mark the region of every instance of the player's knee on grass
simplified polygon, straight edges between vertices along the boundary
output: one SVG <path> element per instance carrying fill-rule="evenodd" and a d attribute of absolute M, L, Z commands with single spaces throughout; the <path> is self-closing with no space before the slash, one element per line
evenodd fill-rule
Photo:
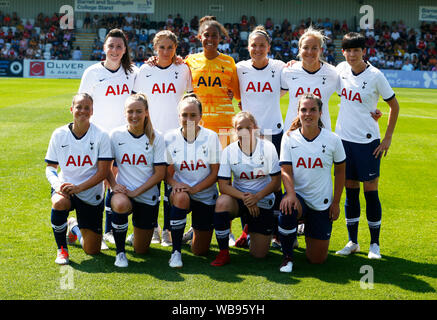
<path fill-rule="evenodd" d="M 191 248 L 192 253 L 197 256 L 203 256 L 207 254 L 209 250 L 213 231 L 204 231 L 194 230 L 193 235 L 193 239 L 192 243 Z"/>
<path fill-rule="evenodd" d="M 88 229 L 80 229 L 83 239 L 83 249 L 87 255 L 96 255 L 100 253 L 101 249 L 101 247 L 102 235 L 96 233 Z"/>
<path fill-rule="evenodd" d="M 307 249 L 306 250 L 306 256 L 309 263 L 314 264 L 323 264 L 326 260 L 328 256 L 328 254 L 329 240 L 324 240 L 312 239 L 307 237 L 306 240 Z"/>
<path fill-rule="evenodd" d="M 150 245 L 154 230 L 155 229 L 143 229 L 134 227 L 134 244 L 133 242 L 134 249 L 137 254 L 146 254 L 149 250 Z"/>
<path fill-rule="evenodd" d="M 250 235 L 250 248 L 249 250 L 251 255 L 257 259 L 261 259 L 266 257 L 269 251 L 271 239 L 271 236 L 267 236 L 262 234 L 251 232 Z"/>

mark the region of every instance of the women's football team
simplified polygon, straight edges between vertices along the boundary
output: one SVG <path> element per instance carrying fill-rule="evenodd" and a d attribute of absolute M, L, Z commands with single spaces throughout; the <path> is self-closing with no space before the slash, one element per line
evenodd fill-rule
<path fill-rule="evenodd" d="M 346 61 L 334 67 L 321 60 L 325 38 L 321 31 L 309 27 L 299 40 L 299 62 L 287 64 L 268 58 L 271 40 L 263 26 L 256 27 L 248 37 L 249 60 L 235 64 L 233 59 L 219 52 L 218 45 L 227 31 L 213 16 L 201 19 L 198 36 L 203 46 L 203 53 L 188 56 L 185 63 L 176 55 L 177 37 L 170 31 L 160 31 L 153 42 L 156 57 L 138 69 L 130 61 L 126 37 L 120 29 L 109 31 L 104 44 L 106 59 L 87 69 L 70 107 L 73 121 L 53 131 L 46 155 L 46 176 L 51 186 L 51 225 L 58 250 L 55 262 L 62 265 L 69 263 L 68 245 L 78 241 L 87 254 L 94 255 L 107 248 L 105 240 L 116 245 L 115 267 L 128 267 L 124 243 L 131 242 L 136 253 L 146 253 L 158 228 L 161 183 L 165 181 L 163 246 L 173 246 L 168 266 L 175 268 L 183 267 L 181 251 L 188 213 L 191 213 L 192 231 L 191 251 L 196 255 L 207 255 L 214 231 L 220 252 L 210 265 L 223 266 L 231 262 L 229 248 L 232 219 L 241 218 L 242 235 L 236 244 L 248 244 L 250 254 L 257 259 L 268 255 L 273 236 L 282 248 L 283 260 L 279 267 L 280 272 L 292 272 L 299 223 L 305 224 L 306 257 L 310 263 L 321 264 L 327 259 L 333 222 L 339 218 L 341 193 L 346 189 L 345 212 L 349 242 L 335 254 L 348 255 L 359 251 L 358 236 L 360 182 L 363 183 L 367 219 L 371 238 L 368 258 L 381 259 L 379 238 L 382 212 L 378 192 L 380 161 L 389 149 L 399 112 L 399 105 L 392 89 L 382 73 L 364 60 L 365 38 L 359 33 L 348 33 L 343 38 L 342 51 Z M 342 98 L 334 134 L 331 130 L 328 101 L 335 90 Z M 380 95 L 390 108 L 385 136 L 381 139 L 378 122 L 381 113 L 376 107 Z M 282 120 L 279 99 L 288 91 L 290 97 L 286 120 Z M 239 113 L 233 113 L 232 96 L 241 101 Z M 127 236 L 130 214 L 132 214 L 133 235 Z M 101 227 L 106 206 L 105 232 Z M 71 210 L 76 210 L 76 218 L 68 217 Z M 334 167 L 334 181 L 330 175 Z"/>

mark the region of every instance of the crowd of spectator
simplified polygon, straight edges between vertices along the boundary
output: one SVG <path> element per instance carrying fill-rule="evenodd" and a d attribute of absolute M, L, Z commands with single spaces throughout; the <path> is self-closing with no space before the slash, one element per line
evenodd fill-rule
<path fill-rule="evenodd" d="M 0 60 L 44 59 L 51 59 L 68 60 L 72 58 L 72 45 L 75 39 L 74 31 L 70 30 L 62 30 L 59 26 L 60 15 L 55 13 L 50 17 L 41 13 L 34 19 L 22 19 L 15 12 L 11 15 L 0 12 L 0 20 L 1 24 L 0 33 Z"/>
<path fill-rule="evenodd" d="M 234 23 L 223 23 L 229 34 L 219 46 L 219 51 L 232 56 L 236 62 L 248 59 L 247 41 L 249 33 L 259 24 L 264 25 L 272 40 L 269 56 L 286 62 L 293 59 L 297 59 L 299 38 L 310 25 L 323 30 L 327 40 L 324 49 L 324 60 L 334 65 L 340 60 L 336 55 L 334 39 L 341 39 L 345 33 L 352 31 L 362 32 L 367 38 L 366 59 L 378 68 L 385 69 L 412 70 L 430 70 L 437 71 L 437 23 L 422 22 L 419 29 L 407 27 L 402 20 L 389 24 L 376 19 L 372 30 L 358 30 L 348 25 L 347 21 L 331 20 L 329 18 L 313 20 L 309 18 L 293 23 L 285 19 L 280 23 L 274 23 L 270 17 L 263 22 L 258 22 L 255 17 L 243 15 L 239 21 Z M 109 30 L 116 27 L 123 29 L 128 36 L 131 55 L 134 61 L 141 62 L 153 55 L 153 37 L 158 31 L 166 29 L 173 31 L 179 38 L 177 54 L 183 57 L 191 53 L 199 52 L 203 48 L 196 36 L 200 20 L 196 15 L 189 21 L 185 21 L 179 14 L 169 15 L 165 21 L 151 21 L 146 14 L 87 14 L 78 28 L 97 33 L 89 60 L 104 60 L 103 43 L 104 35 Z M 0 59 L 72 59 L 76 60 L 85 59 L 79 47 L 73 47 L 74 31 L 59 28 L 59 15 L 55 12 L 51 18 L 40 13 L 34 21 L 20 19 L 15 12 L 11 15 L 0 13 L 0 20 L 3 26 L 0 32 Z"/>

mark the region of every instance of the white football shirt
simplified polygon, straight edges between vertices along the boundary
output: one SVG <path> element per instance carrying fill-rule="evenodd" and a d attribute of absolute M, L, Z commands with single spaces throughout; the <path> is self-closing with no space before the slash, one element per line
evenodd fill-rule
<path fill-rule="evenodd" d="M 47 163 L 57 164 L 61 170 L 59 176 L 60 182 L 67 182 L 78 185 L 88 180 L 97 173 L 98 165 L 98 161 L 112 161 L 113 157 L 108 134 L 96 126 L 92 124 L 85 135 L 78 139 L 71 130 L 73 124 L 68 124 L 56 129 L 53 133 L 51 137 L 45 159 Z M 103 200 L 104 190 L 104 185 L 103 181 L 93 187 L 79 193 L 75 195 L 83 201 L 92 205 L 97 205 Z"/>
<path fill-rule="evenodd" d="M 172 64 L 166 68 L 162 68 L 158 66 L 150 66 L 144 63 L 140 68 L 133 87 L 134 92 L 146 94 L 149 106 L 149 111 L 153 127 L 163 134 L 172 129 L 179 128 L 177 105 L 185 92 L 192 92 L 191 75 L 189 68 L 186 64 L 182 64 L 178 65 Z"/>
<path fill-rule="evenodd" d="M 150 144 L 148 137 L 144 134 L 138 137 L 129 132 L 126 126 L 122 126 L 113 130 L 110 135 L 111 145 L 116 163 L 117 163 L 118 171 L 116 178 L 117 183 L 125 186 L 132 191 L 144 184 L 154 173 L 154 167 L 158 165 L 166 165 L 167 161 L 166 162 L 165 146 L 163 138 L 156 130 L 153 145 Z M 160 191 L 156 185 L 134 198 L 135 201 L 151 205 L 156 205 L 159 200 Z"/>
<path fill-rule="evenodd" d="M 182 134 L 181 128 L 173 129 L 165 134 L 165 140 L 168 164 L 173 166 L 175 171 L 173 178 L 177 181 L 192 186 L 196 185 L 205 179 L 211 172 L 210 164 L 216 164 L 220 163 L 220 159 L 221 145 L 217 134 L 213 131 L 204 127 L 200 127 L 200 131 L 194 142 L 188 143 Z M 218 194 L 215 182 L 213 185 L 195 194 L 191 195 L 191 199 L 210 205 L 215 205 Z"/>
<path fill-rule="evenodd" d="M 310 208 L 320 211 L 326 210 L 331 205 L 333 197 L 333 187 L 331 173 L 331 169 L 334 163 L 337 164 L 344 162 L 346 158 L 345 152 L 340 138 L 334 133 L 326 129 L 322 129 L 320 133 L 315 139 L 309 141 L 301 134 L 300 129 L 296 129 L 288 134 L 284 134 L 282 139 L 280 161 L 281 165 L 286 164 L 292 165 L 295 188 L 295 192 L 299 194 Z"/>
<path fill-rule="evenodd" d="M 335 130 L 338 135 L 344 140 L 356 143 L 369 143 L 376 139 L 380 139 L 379 123 L 372 118 L 370 112 L 375 112 L 380 94 L 386 102 L 396 96 L 389 83 L 381 71 L 369 64 L 365 70 L 358 75 L 354 75 L 350 66 L 347 62 L 342 62 L 336 67 L 339 74 L 341 87 L 338 92 L 341 96 L 341 102 Z"/>
<path fill-rule="evenodd" d="M 130 96 L 138 70 L 133 64 L 133 72 L 126 75 L 125 70 L 122 66 L 116 71 L 111 71 L 104 67 L 101 61 L 85 69 L 81 82 L 78 93 L 88 93 L 93 99 L 93 114 L 90 120 L 92 123 L 96 124 L 109 133 L 114 129 L 127 123 L 125 118 L 124 109 L 125 100 Z"/>
<path fill-rule="evenodd" d="M 301 95 L 305 93 L 312 93 L 317 96 L 322 100 L 322 115 L 321 119 L 326 129 L 331 130 L 331 121 L 329 111 L 329 100 L 332 94 L 339 89 L 339 79 L 335 67 L 327 63 L 322 63 L 321 68 L 317 71 L 312 73 L 305 70 L 302 65 L 301 60 L 290 67 L 285 68 L 282 70 L 281 81 L 281 88 L 289 91 L 289 105 L 284 123 L 285 131 L 289 130 L 291 124 L 297 116 L 298 101 Z"/>
<path fill-rule="evenodd" d="M 273 144 L 269 141 L 257 138 L 257 144 L 255 150 L 252 155 L 247 155 L 241 151 L 238 140 L 231 144 L 224 149 L 220 161 L 220 167 L 218 175 L 218 179 L 233 179 L 232 184 L 238 191 L 245 192 L 256 193 L 264 189 L 271 181 L 271 176 L 280 174 L 280 170 L 277 153 Z M 258 207 L 266 209 L 272 208 L 275 201 L 275 196 L 272 192 L 257 203 Z"/>
<path fill-rule="evenodd" d="M 236 64 L 239 81 L 242 109 L 244 111 L 248 111 L 254 115 L 262 134 L 271 135 L 278 134 L 283 131 L 283 124 L 282 115 L 280 107 L 281 81 L 281 72 L 285 65 L 285 63 L 279 60 L 269 59 L 267 66 L 259 70 L 253 66 L 251 60 L 243 61 Z"/>

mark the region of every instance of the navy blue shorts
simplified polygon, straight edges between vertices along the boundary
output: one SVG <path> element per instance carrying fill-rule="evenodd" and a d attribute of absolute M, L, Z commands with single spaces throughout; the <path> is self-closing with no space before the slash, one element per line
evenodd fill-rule
<path fill-rule="evenodd" d="M 296 193 L 296 195 L 301 205 L 302 209 L 302 216 L 301 218 L 305 224 L 304 232 L 306 237 L 321 240 L 329 240 L 331 236 L 332 228 L 332 222 L 329 217 L 329 208 L 325 210 L 321 211 L 314 210 L 307 206 L 304 200 L 300 195 Z"/>
<path fill-rule="evenodd" d="M 147 230 L 157 228 L 157 222 L 159 211 L 159 202 L 155 205 L 149 205 L 144 203 L 138 202 L 130 198 L 132 209 L 129 214 L 133 213 L 132 214 L 132 223 L 134 227 Z M 112 196 L 114 195 L 111 191 L 106 199 L 110 206 Z"/>
<path fill-rule="evenodd" d="M 193 200 L 190 196 L 190 208 L 188 209 L 192 214 L 192 225 L 193 229 L 201 231 L 210 231 L 214 229 L 214 217 L 215 205 L 209 205 L 199 201 Z M 170 195 L 172 191 L 172 187 L 170 185 L 166 185 L 167 187 L 165 190 L 165 196 L 170 200 Z"/>
<path fill-rule="evenodd" d="M 104 201 L 102 200 L 98 205 L 94 206 L 87 203 L 78 198 L 75 194 L 70 197 L 71 207 L 69 211 L 75 210 L 79 229 L 88 229 L 98 234 L 102 234 L 103 213 L 104 209 Z M 51 194 L 53 197 L 54 189 L 51 189 Z"/>
<path fill-rule="evenodd" d="M 192 213 L 192 225 L 193 229 L 201 231 L 210 231 L 214 229 L 213 221 L 214 217 L 215 205 L 208 205 L 199 201 L 194 200 L 190 198 L 190 209 L 189 209 Z"/>
<path fill-rule="evenodd" d="M 258 217 L 253 217 L 249 212 L 248 208 L 245 206 L 243 200 L 237 199 L 238 204 L 239 208 L 238 216 L 242 218 L 248 226 L 248 233 L 253 232 L 269 236 L 273 233 L 275 224 L 275 218 L 274 214 L 273 209 L 266 209 L 260 208 L 260 213 Z"/>
<path fill-rule="evenodd" d="M 153 229 L 157 226 L 157 222 L 159 211 L 159 202 L 155 205 L 149 205 L 144 203 L 138 202 L 130 198 L 132 205 L 132 223 L 134 227 L 147 230 Z"/>
<path fill-rule="evenodd" d="M 367 144 L 360 144 L 342 140 L 344 148 L 346 155 L 346 179 L 349 180 L 361 181 L 361 182 L 374 180 L 375 178 L 379 177 L 380 173 L 380 158 L 376 159 L 373 153 L 376 148 L 380 145 L 380 141 L 381 140 L 377 139 Z"/>

